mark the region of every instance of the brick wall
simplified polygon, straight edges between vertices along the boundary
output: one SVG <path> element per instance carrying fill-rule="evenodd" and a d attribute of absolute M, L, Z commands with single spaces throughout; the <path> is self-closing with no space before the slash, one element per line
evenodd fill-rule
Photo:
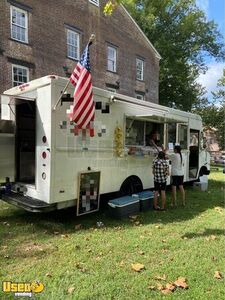
<path fill-rule="evenodd" d="M 99 1 L 103 4 L 98 8 L 87 0 L 67 0 L 63 1 L 59 0 L 19 0 L 15 1 L 11 0 L 2 0 L 0 3 L 0 18 L 2 21 L 0 34 L 1 38 L 0 43 L 0 68 L 5 71 L 0 73 L 0 93 L 12 86 L 12 76 L 11 66 L 13 63 L 25 66 L 29 68 L 29 78 L 30 80 L 53 73 L 62 76 L 66 76 L 62 66 L 66 65 L 71 73 L 76 63 L 77 62 L 66 57 L 66 25 L 75 27 L 80 31 L 81 37 L 81 49 L 83 49 L 92 33 L 96 34 L 96 39 L 91 48 L 91 62 L 94 85 L 104 89 L 110 85 L 119 87 L 118 92 L 130 96 L 135 96 L 135 92 L 140 92 L 145 93 L 145 100 L 158 103 L 158 93 L 159 61 L 154 51 L 123 8 L 119 7 L 110 17 L 105 17 L 102 12 L 105 1 Z M 28 44 L 21 43 L 11 39 L 10 34 L 10 5 L 18 6 L 18 3 L 28 9 L 28 23 L 29 27 Z M 118 58 L 117 73 L 107 72 L 107 44 L 114 44 L 117 48 Z M 144 59 L 144 81 L 136 81 L 136 57 L 138 56 Z"/>

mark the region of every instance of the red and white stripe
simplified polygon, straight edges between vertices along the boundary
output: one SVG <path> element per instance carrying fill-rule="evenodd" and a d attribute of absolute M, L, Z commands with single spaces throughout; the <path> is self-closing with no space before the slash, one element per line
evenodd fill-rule
<path fill-rule="evenodd" d="M 93 89 L 91 79 L 91 75 L 89 71 L 79 63 L 78 63 L 73 72 L 70 78 L 70 82 L 75 86 L 73 107 L 70 116 L 71 120 L 75 122 L 79 129 L 85 129 L 90 128 L 91 122 L 94 121 L 95 112 L 95 108 L 93 98 Z"/>

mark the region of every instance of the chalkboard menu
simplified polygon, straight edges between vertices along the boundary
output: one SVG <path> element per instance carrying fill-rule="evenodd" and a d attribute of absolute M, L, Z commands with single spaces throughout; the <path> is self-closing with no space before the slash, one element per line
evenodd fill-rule
<path fill-rule="evenodd" d="M 100 176 L 100 171 L 86 171 L 88 172 L 83 172 L 79 174 L 79 188 L 78 192 L 77 211 L 77 216 L 90 213 L 99 210 L 99 198 Z"/>

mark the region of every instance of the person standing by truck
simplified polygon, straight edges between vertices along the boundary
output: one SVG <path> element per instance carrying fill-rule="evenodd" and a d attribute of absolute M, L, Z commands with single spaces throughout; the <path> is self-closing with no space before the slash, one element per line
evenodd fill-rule
<path fill-rule="evenodd" d="M 170 155 L 171 165 L 172 186 L 172 199 L 171 206 L 175 206 L 177 205 L 176 198 L 176 190 L 178 186 L 182 196 L 182 203 L 184 207 L 185 205 L 185 193 L 183 185 L 184 173 L 184 165 L 183 158 L 180 145 L 175 145 L 174 149 L 174 153 Z"/>
<path fill-rule="evenodd" d="M 161 151 L 158 154 L 157 158 L 154 160 L 153 165 L 154 185 L 154 201 L 153 206 L 154 210 L 165 210 L 166 208 L 166 192 L 165 194 L 166 186 L 166 182 L 167 178 L 169 175 L 169 167 L 168 163 L 165 158 L 165 152 Z M 158 197 L 159 193 L 161 196 L 161 200 L 162 202 L 161 209 L 158 205 Z"/>

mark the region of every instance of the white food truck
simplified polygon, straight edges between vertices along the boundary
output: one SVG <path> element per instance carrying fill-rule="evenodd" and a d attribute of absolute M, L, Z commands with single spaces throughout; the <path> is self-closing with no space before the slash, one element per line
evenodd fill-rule
<path fill-rule="evenodd" d="M 69 120 L 68 111 L 72 105 L 73 85 L 69 86 L 67 93 L 63 95 L 59 105 L 56 105 L 68 79 L 53 75 L 49 75 L 10 89 L 4 92 L 1 98 L 0 145 L 0 181 L 3 185 L 7 176 L 11 184 L 11 191 L 1 195 L 3 200 L 34 212 L 46 211 L 76 206 L 78 215 L 95 211 L 99 208 L 99 199 L 109 198 L 114 196 L 131 194 L 143 190 L 153 188 L 152 162 L 157 154 L 156 150 L 149 145 L 149 135 L 153 130 L 158 132 L 158 143 L 168 149 L 168 153 L 173 152 L 173 147 L 177 142 L 181 145 L 184 158 L 185 169 L 184 182 L 196 181 L 201 176 L 209 173 L 209 155 L 203 146 L 202 123 L 201 118 L 197 115 L 122 95 L 94 87 L 95 114 L 94 129 L 95 133 L 94 137 L 90 137 L 88 130 L 74 130 L 74 124 Z"/>

